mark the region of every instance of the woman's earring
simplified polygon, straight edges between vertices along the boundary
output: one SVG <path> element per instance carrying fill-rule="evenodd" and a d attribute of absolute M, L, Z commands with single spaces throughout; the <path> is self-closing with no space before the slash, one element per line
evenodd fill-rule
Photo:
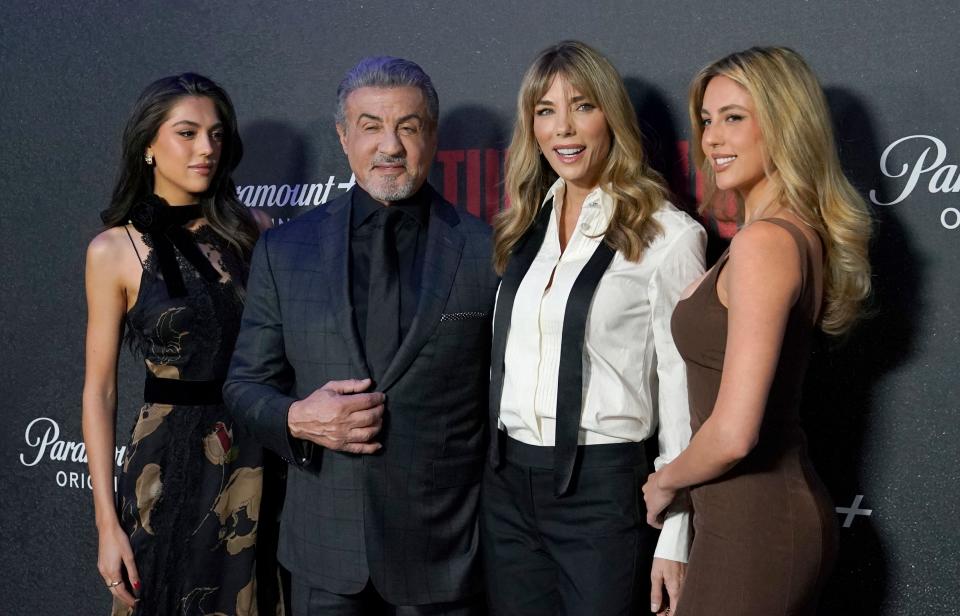
<path fill-rule="evenodd" d="M 152 154 L 148 153 L 146 153 L 144 157 L 144 162 L 145 160 L 146 164 L 152 166 L 154 161 L 154 158 Z"/>

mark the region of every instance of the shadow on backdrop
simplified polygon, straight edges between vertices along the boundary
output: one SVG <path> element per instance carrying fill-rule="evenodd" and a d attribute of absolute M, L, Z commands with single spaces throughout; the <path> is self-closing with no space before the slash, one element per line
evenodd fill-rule
<path fill-rule="evenodd" d="M 507 129 L 508 123 L 493 109 L 479 105 L 461 105 L 441 114 L 438 135 L 438 154 L 431 171 L 430 182 L 449 201 L 488 221 L 503 207 L 504 195 L 503 163 L 510 136 Z"/>
<path fill-rule="evenodd" d="M 869 317 L 858 323 L 847 339 L 835 342 L 823 336 L 816 342 L 807 377 L 803 408 L 804 426 L 809 438 L 811 457 L 838 507 L 849 507 L 856 495 L 865 493 L 862 474 L 865 442 L 876 406 L 876 388 L 886 374 L 913 355 L 914 339 L 922 321 L 921 291 L 923 278 L 922 266 L 893 208 L 874 207 L 874 239 L 870 247 L 874 286 Z M 849 528 L 840 528 L 840 550 L 837 565 L 822 598 L 820 614 L 880 615 L 888 592 L 888 563 L 883 544 L 870 518 L 857 516 Z M 885 180 L 877 166 L 879 153 L 874 126 L 868 107 L 853 94 L 840 88 L 827 88 L 826 92 L 844 172 L 863 197 L 874 187 L 886 194 Z M 870 508 L 868 493 L 862 507 Z"/>
<path fill-rule="evenodd" d="M 634 77 L 626 77 L 624 84 L 635 110 L 643 138 L 643 145 L 650 164 L 666 181 L 672 194 L 671 198 L 675 205 L 702 223 L 706 229 L 708 239 L 706 263 L 709 268 L 716 261 L 729 244 L 729 239 L 721 235 L 713 218 L 705 218 L 698 214 L 695 190 L 695 170 L 693 166 L 693 148 L 700 148 L 699 144 L 689 143 L 687 135 L 689 131 L 684 106 L 679 123 L 674 121 L 665 94 L 647 81 Z"/>
<path fill-rule="evenodd" d="M 244 157 L 233 176 L 237 186 L 252 185 L 300 185 L 311 182 L 306 173 L 306 143 L 298 132 L 284 124 L 270 120 L 258 120 L 239 127 L 244 146 Z M 279 522 L 286 490 L 286 464 L 273 452 L 264 449 L 264 474 L 257 542 L 257 577 L 261 580 L 276 579 L 275 571 L 280 570 L 280 580 L 285 604 L 290 605 L 291 590 L 289 573 L 279 565 L 276 556 L 279 537 Z M 277 224 L 293 218 L 310 208 L 289 205 L 276 207 L 265 204 L 257 205 Z M 273 588 L 266 584 L 258 592 L 259 613 L 272 613 L 276 602 Z"/>
<path fill-rule="evenodd" d="M 626 77 L 623 81 L 629 97 L 634 107 L 643 138 L 644 151 L 652 168 L 662 175 L 672 192 L 674 203 L 677 207 L 695 216 L 695 198 L 692 192 L 689 160 L 679 149 L 682 131 L 678 131 L 670 112 L 666 96 L 652 84 L 636 77 Z"/>
<path fill-rule="evenodd" d="M 284 185 L 299 186 L 320 180 L 312 180 L 307 174 L 307 143 L 298 131 L 283 123 L 271 120 L 256 120 L 239 127 L 244 147 L 243 159 L 233 175 L 237 186 L 280 186 Z M 311 209 L 288 204 L 281 206 L 270 204 L 268 194 L 261 194 L 255 204 L 271 217 L 275 224 L 289 220 Z"/>

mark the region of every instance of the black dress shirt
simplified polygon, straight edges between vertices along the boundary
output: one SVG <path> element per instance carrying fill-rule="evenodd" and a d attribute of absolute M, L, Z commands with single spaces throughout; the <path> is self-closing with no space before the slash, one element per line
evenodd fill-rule
<path fill-rule="evenodd" d="M 433 197 L 433 190 L 426 182 L 417 193 L 407 199 L 391 203 L 390 208 L 394 208 L 404 213 L 394 227 L 398 257 L 397 267 L 400 278 L 400 322 L 401 340 L 406 336 L 415 313 L 419 296 L 425 254 L 430 205 Z M 385 207 L 357 185 L 353 188 L 350 239 L 350 285 L 357 329 L 366 353 L 367 342 L 365 338 L 369 302 L 370 266 L 370 254 L 374 229 L 370 219 L 381 208 Z"/>

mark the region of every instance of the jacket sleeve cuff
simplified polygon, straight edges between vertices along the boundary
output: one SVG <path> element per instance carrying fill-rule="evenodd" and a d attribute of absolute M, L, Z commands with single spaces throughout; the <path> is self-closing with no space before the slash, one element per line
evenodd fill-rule
<path fill-rule="evenodd" d="M 290 464 L 301 466 L 306 466 L 311 463 L 314 453 L 314 447 L 312 442 L 296 438 L 291 435 L 289 430 L 288 417 L 290 408 L 295 400 L 291 398 L 289 401 L 286 401 L 282 415 L 283 421 L 283 431 L 286 436 L 284 440 L 285 449 L 280 452 L 282 457 Z"/>
<path fill-rule="evenodd" d="M 290 457 L 283 456 L 289 464 L 300 466 L 307 466 L 311 464 L 314 454 L 314 445 L 312 442 L 295 438 L 288 431 L 287 435 Z"/>

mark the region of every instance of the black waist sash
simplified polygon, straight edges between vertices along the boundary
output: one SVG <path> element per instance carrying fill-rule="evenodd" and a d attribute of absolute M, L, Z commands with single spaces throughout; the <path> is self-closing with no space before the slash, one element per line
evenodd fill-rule
<path fill-rule="evenodd" d="M 588 314 L 597 286 L 616 252 L 602 241 L 575 280 L 566 304 L 562 331 L 560 363 L 559 367 L 554 456 L 554 487 L 557 496 L 564 495 L 570 487 L 578 454 L 578 440 L 582 406 L 583 384 L 583 345 Z M 498 426 L 505 367 L 505 351 L 515 297 L 520 284 L 543 243 L 552 208 L 548 205 L 541 208 L 533 226 L 515 248 L 502 279 L 494 319 L 494 333 L 491 350 L 491 377 L 489 403 L 489 412 L 491 439 L 489 461 L 494 468 L 499 467 L 502 433 Z"/>
<path fill-rule="evenodd" d="M 151 372 L 147 371 L 144 387 L 144 402 L 151 403 L 181 405 L 212 405 L 222 403 L 222 388 L 225 380 L 189 381 L 156 377 Z"/>

